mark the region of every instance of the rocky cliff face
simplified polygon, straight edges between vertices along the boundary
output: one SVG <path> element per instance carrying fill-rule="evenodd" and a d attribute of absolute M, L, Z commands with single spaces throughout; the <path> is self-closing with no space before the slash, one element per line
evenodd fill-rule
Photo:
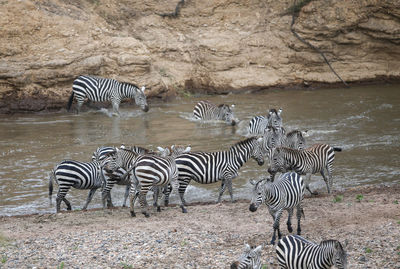
<path fill-rule="evenodd" d="M 173 12 L 178 0 L 145 0 L 141 1 L 115 0 L 18 0 L 0 0 L 0 112 L 35 111 L 65 107 L 73 80 L 80 74 L 92 74 L 130 82 L 150 88 L 149 96 L 165 98 L 186 91 L 216 93 L 233 92 L 245 89 L 255 90 L 278 86 L 314 83 L 334 83 L 339 81 L 317 53 L 296 39 L 290 31 L 291 15 L 282 15 L 293 1 L 255 0 L 242 1 L 228 0 L 186 0 L 177 18 L 163 17 L 157 14 Z M 400 2 L 396 0 L 322 1 L 315 0 L 303 7 L 293 27 L 299 35 L 324 52 L 337 72 L 348 82 L 386 78 L 400 78 Z"/>

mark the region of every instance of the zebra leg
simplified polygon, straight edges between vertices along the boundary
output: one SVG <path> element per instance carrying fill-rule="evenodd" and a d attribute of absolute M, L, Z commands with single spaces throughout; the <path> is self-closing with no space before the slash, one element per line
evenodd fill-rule
<path fill-rule="evenodd" d="M 291 222 L 291 219 L 293 215 L 294 209 L 292 208 L 288 210 L 288 216 L 287 227 L 290 234 L 291 232 L 292 234 L 293 230 Z"/>
<path fill-rule="evenodd" d="M 125 189 L 124 199 L 122 207 L 126 207 L 126 202 L 129 195 L 130 189 L 130 185 L 126 185 L 126 191 Z"/>
<path fill-rule="evenodd" d="M 168 184 L 166 188 L 164 190 L 164 206 L 167 207 L 169 203 L 169 197 L 173 189 L 172 184 Z"/>
<path fill-rule="evenodd" d="M 143 188 L 145 189 L 141 188 L 143 189 L 139 192 L 139 199 L 142 213 L 146 218 L 151 216 L 150 215 L 148 212 L 147 208 L 148 206 L 146 197 L 148 190 L 149 189 Z"/>
<path fill-rule="evenodd" d="M 282 209 L 279 210 L 275 212 L 277 213 L 274 214 L 273 235 L 271 242 L 272 245 L 274 245 L 276 240 L 276 231 L 278 234 L 278 239 L 281 239 L 282 235 L 280 231 L 280 218 L 282 213 Z"/>
<path fill-rule="evenodd" d="M 98 188 L 92 188 L 89 193 L 87 199 L 86 203 L 85 204 L 82 209 L 82 210 L 86 210 L 88 205 L 92 199 L 97 189 Z"/>
<path fill-rule="evenodd" d="M 182 213 L 187 213 L 185 206 L 187 206 L 186 202 L 184 198 L 184 195 L 187 187 L 190 182 L 190 179 L 185 179 L 179 182 L 179 186 L 178 190 L 181 202 L 181 204 L 180 206 L 182 210 Z"/>
<path fill-rule="evenodd" d="M 66 185 L 68 186 L 65 186 L 59 187 L 57 194 L 56 201 L 56 212 L 58 213 L 60 212 L 61 202 L 64 201 L 64 202 L 67 206 L 67 210 L 72 210 L 71 205 L 67 199 L 65 197 L 67 193 L 70 188 L 70 186 Z"/>
<path fill-rule="evenodd" d="M 82 99 L 77 96 L 77 102 L 76 113 L 79 114 L 84 101 L 84 99 Z"/>
<path fill-rule="evenodd" d="M 130 211 L 131 217 L 136 217 L 136 215 L 134 211 L 134 206 L 136 199 L 139 194 L 139 192 L 136 187 L 138 187 L 139 186 L 134 187 L 131 185 L 129 194 L 130 198 Z"/>
<path fill-rule="evenodd" d="M 113 114 L 117 114 L 115 115 L 120 116 L 119 109 L 120 102 L 114 99 L 112 100 Z"/>
<path fill-rule="evenodd" d="M 230 180 L 226 180 L 226 185 L 228 188 L 229 193 L 230 195 L 231 201 L 232 203 L 236 202 L 233 198 L 233 192 L 232 183 L 232 179 L 228 179 Z"/>
<path fill-rule="evenodd" d="M 303 210 L 301 206 L 301 204 L 297 206 L 297 208 L 296 213 L 298 222 L 297 231 L 297 235 L 301 235 L 301 227 L 300 223 L 301 221 L 301 217 Z"/>
<path fill-rule="evenodd" d="M 324 172 L 324 169 L 322 169 L 321 172 L 320 172 L 326 184 L 327 188 L 328 194 L 330 194 L 330 186 L 329 181 Z"/>
<path fill-rule="evenodd" d="M 63 200 L 67 207 L 67 210 L 70 211 L 72 210 L 72 208 L 70 203 L 64 196 Z"/>
<path fill-rule="evenodd" d="M 306 179 L 305 181 L 306 185 L 306 189 L 310 192 L 310 194 L 314 195 L 318 195 L 318 192 L 317 191 L 313 192 L 311 190 L 309 186 L 311 175 L 311 173 L 307 173 L 306 175 Z"/>
<path fill-rule="evenodd" d="M 221 203 L 221 199 L 226 187 L 226 181 L 228 180 L 223 179 L 221 183 L 221 185 L 219 191 L 219 196 L 217 202 L 217 203 Z"/>

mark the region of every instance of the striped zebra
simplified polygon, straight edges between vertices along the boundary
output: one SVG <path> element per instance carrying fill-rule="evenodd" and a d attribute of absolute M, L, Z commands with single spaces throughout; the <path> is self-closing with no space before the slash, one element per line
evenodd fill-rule
<path fill-rule="evenodd" d="M 130 178 L 125 169 L 119 168 L 113 172 L 105 174 L 105 185 L 103 189 L 102 194 L 103 208 L 105 208 L 105 200 L 111 201 L 111 190 L 115 184 L 120 185 L 125 185 L 126 187 L 123 204 L 122 206 L 126 208 L 126 201 L 129 195 L 130 185 Z M 116 151 L 115 147 L 108 147 L 104 146 L 102 147 L 98 147 L 92 156 L 92 160 L 101 161 L 105 160 L 105 159 Z M 134 147 L 129 147 L 130 150 L 139 154 L 147 154 L 152 153 L 147 149 L 142 147 L 136 146 L 132 146 Z M 113 207 L 112 202 L 108 202 L 108 207 Z"/>
<path fill-rule="evenodd" d="M 290 235 L 282 238 L 279 242 L 276 248 L 277 257 L 280 268 L 291 269 L 301 269 L 305 268 L 322 269 L 327 269 L 333 267 L 340 269 L 347 269 L 347 254 L 344 248 L 340 242 L 336 240 L 328 240 L 322 241 L 319 245 L 309 241 L 300 236 Z"/>
<path fill-rule="evenodd" d="M 251 135 L 263 135 L 268 127 L 281 128 L 282 128 L 282 116 L 281 118 L 282 109 L 277 110 L 275 109 L 270 109 L 267 116 L 259 116 L 253 117 L 250 121 L 248 129 L 248 134 Z"/>
<path fill-rule="evenodd" d="M 335 151 L 341 151 L 341 148 L 336 147 L 332 147 L 326 144 L 317 144 L 304 150 L 299 150 L 282 147 L 275 149 L 272 157 L 270 167 L 268 171 L 273 177 L 278 172 L 284 172 L 292 170 L 302 175 L 306 175 L 306 189 L 312 194 L 316 195 L 318 192 L 311 192 L 309 185 L 311 175 L 320 172 L 326 184 L 328 192 L 329 194 L 332 187 L 333 181 L 332 182 L 333 163 L 335 156 Z M 326 177 L 325 171 L 328 173 Z"/>
<path fill-rule="evenodd" d="M 285 147 L 294 149 L 303 150 L 306 148 L 306 141 L 303 135 L 303 132 L 302 132 L 298 130 L 294 130 L 290 132 L 283 136 L 281 144 L 281 147 Z"/>
<path fill-rule="evenodd" d="M 261 257 L 262 245 L 252 248 L 250 245 L 246 244 L 242 254 L 237 261 L 236 261 L 232 263 L 230 268 L 233 269 L 261 269 L 262 267 Z"/>
<path fill-rule="evenodd" d="M 50 174 L 49 181 L 49 195 L 50 205 L 53 189 L 53 180 L 55 180 L 59 187 L 56 200 L 56 213 L 60 212 L 61 200 L 67 205 L 67 210 L 71 210 L 71 203 L 65 198 L 67 193 L 71 187 L 78 189 L 90 189 L 86 202 L 83 208 L 85 211 L 97 189 L 104 186 L 105 182 L 105 179 L 102 168 L 103 163 L 98 161 L 86 162 L 82 162 L 71 160 L 64 160 L 56 166 Z"/>
<path fill-rule="evenodd" d="M 119 115 L 119 106 L 121 101 L 125 98 L 131 98 L 135 99 L 135 103 L 140 106 L 143 111 L 147 112 L 149 109 L 146 99 L 144 85 L 140 90 L 136 85 L 123 82 L 118 82 L 117 80 L 97 77 L 93 76 L 79 76 L 73 83 L 73 90 L 68 102 L 67 109 L 69 111 L 71 107 L 74 97 L 76 94 L 77 106 L 77 113 L 79 113 L 82 105 L 86 98 L 92 101 L 98 102 L 111 101 L 113 109 L 113 112 Z"/>
<path fill-rule="evenodd" d="M 169 156 L 164 157 L 155 155 L 140 155 L 132 151 L 124 149 L 117 149 L 112 161 L 108 162 L 105 167 L 106 171 L 112 172 L 120 167 L 127 169 L 127 173 L 133 170 L 133 177 L 131 181 L 130 196 L 130 212 L 132 217 L 136 216 L 134 209 L 135 200 L 139 197 L 140 204 L 142 209 L 142 213 L 147 217 L 150 216 L 147 210 L 147 205 L 146 196 L 147 192 L 155 186 L 164 188 L 168 188 L 168 184 L 177 180 L 178 172 L 175 161 L 176 154 L 185 153 L 190 151 L 190 147 L 186 148 L 182 150 L 177 149 L 171 154 L 165 154 Z M 160 205 L 157 203 L 157 211 L 160 211 Z"/>
<path fill-rule="evenodd" d="M 208 101 L 201 101 L 195 105 L 193 112 L 193 115 L 195 119 L 204 120 L 221 120 L 233 126 L 237 123 L 236 122 L 233 111 L 234 105 L 229 106 L 225 104 L 216 105 Z"/>
<path fill-rule="evenodd" d="M 238 176 L 238 170 L 251 158 L 255 159 L 261 166 L 264 162 L 264 156 L 261 145 L 263 138 L 252 137 L 237 143 L 231 147 L 228 151 L 208 152 L 193 152 L 180 155 L 176 158 L 176 162 L 179 172 L 179 176 L 178 180 L 179 184 L 179 194 L 181 201 L 182 212 L 186 214 L 184 195 L 187 187 L 191 180 L 193 180 L 201 184 L 207 184 L 214 183 L 218 181 L 222 181 L 219 191 L 218 203 L 220 203 L 222 195 L 226 187 L 228 188 L 232 203 L 233 202 L 232 185 L 232 180 Z"/>
<path fill-rule="evenodd" d="M 264 203 L 268 206 L 269 212 L 274 220 L 273 227 L 273 234 L 271 244 L 275 244 L 276 236 L 276 231 L 278 234 L 278 238 L 281 239 L 280 224 L 280 220 L 283 210 L 288 210 L 288 216 L 287 227 L 290 234 L 293 230 L 291 224 L 291 218 L 294 212 L 294 207 L 296 210 L 298 223 L 297 230 L 297 234 L 300 235 L 301 231 L 300 220 L 303 212 L 302 207 L 302 201 L 304 197 L 304 184 L 300 175 L 294 172 L 289 172 L 284 174 L 283 174 L 274 182 L 267 180 L 258 180 L 260 181 L 251 180 L 250 183 L 254 185 L 251 203 L 249 209 L 251 212 L 255 212 L 260 205 Z"/>

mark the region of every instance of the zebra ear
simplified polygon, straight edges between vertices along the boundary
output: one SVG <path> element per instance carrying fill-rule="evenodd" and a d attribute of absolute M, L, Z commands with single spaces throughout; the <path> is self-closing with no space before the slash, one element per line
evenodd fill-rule
<path fill-rule="evenodd" d="M 141 89 L 142 92 L 144 93 L 146 89 L 145 86 L 142 86 Z"/>
<path fill-rule="evenodd" d="M 254 179 L 252 179 L 249 181 L 251 185 L 256 185 L 257 183 L 258 182 Z"/>
<path fill-rule="evenodd" d="M 278 116 L 280 116 L 282 112 L 282 108 L 281 107 L 278 111 Z"/>
<path fill-rule="evenodd" d="M 235 104 L 233 104 L 229 107 L 232 109 L 234 109 L 235 108 Z"/>
<path fill-rule="evenodd" d="M 189 146 L 182 152 L 185 153 L 190 152 L 191 151 L 191 147 Z"/>
<path fill-rule="evenodd" d="M 254 250 L 256 253 L 261 254 L 261 252 L 263 247 L 264 246 L 261 245 L 257 246 Z"/>
<path fill-rule="evenodd" d="M 166 149 L 163 148 L 158 146 L 157 149 L 157 150 L 161 152 L 165 152 Z"/>
<path fill-rule="evenodd" d="M 126 148 L 124 144 L 121 144 L 120 148 L 122 149 L 126 149 Z"/>
<path fill-rule="evenodd" d="M 243 249 L 247 252 L 251 250 L 251 248 L 249 244 L 245 243 L 245 249 Z"/>

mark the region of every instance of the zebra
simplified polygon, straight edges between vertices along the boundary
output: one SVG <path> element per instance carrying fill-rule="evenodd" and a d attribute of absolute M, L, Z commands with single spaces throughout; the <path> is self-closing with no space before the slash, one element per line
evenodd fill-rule
<path fill-rule="evenodd" d="M 263 135 L 268 127 L 281 128 L 282 128 L 282 119 L 281 115 L 282 111 L 281 107 L 278 111 L 275 109 L 270 109 L 267 116 L 256 116 L 251 119 L 249 125 L 248 130 L 248 134 L 251 135 Z"/>
<path fill-rule="evenodd" d="M 143 111 L 147 112 L 149 109 L 146 99 L 144 86 L 140 89 L 134 84 L 123 82 L 118 82 L 117 80 L 92 76 L 79 76 L 73 83 L 73 90 L 67 105 L 67 110 L 70 110 L 74 97 L 76 94 L 77 104 L 77 113 L 79 113 L 83 103 L 86 98 L 92 101 L 98 102 L 111 101 L 113 109 L 113 112 L 119 115 L 119 105 L 123 98 L 134 98 L 136 104 L 140 106 Z"/>
<path fill-rule="evenodd" d="M 301 231 L 301 227 L 300 223 L 303 212 L 302 207 L 302 201 L 304 197 L 304 185 L 302 177 L 298 174 L 294 172 L 289 172 L 284 174 L 283 174 L 274 182 L 269 181 L 269 179 L 256 181 L 251 179 L 250 183 L 254 185 L 251 203 L 249 209 L 251 212 L 255 212 L 260 205 L 264 202 L 268 206 L 269 212 L 274 220 L 273 227 L 273 234 L 271 244 L 274 245 L 276 238 L 276 231 L 278 234 L 278 238 L 281 239 L 280 224 L 280 220 L 283 210 L 288 210 L 288 215 L 287 228 L 290 233 L 293 231 L 291 223 L 291 218 L 296 207 L 298 223 L 297 228 L 297 234 L 300 235 Z"/>
<path fill-rule="evenodd" d="M 229 124 L 233 126 L 236 125 L 236 121 L 232 110 L 234 107 L 234 105 L 229 106 L 225 104 L 216 105 L 208 101 L 201 101 L 195 105 L 193 112 L 193 115 L 195 119 L 204 120 L 222 120 Z"/>
<path fill-rule="evenodd" d="M 294 149 L 303 150 L 306 148 L 306 141 L 304 137 L 303 132 L 299 130 L 293 130 L 283 136 L 281 143 L 281 147 L 285 147 Z"/>
<path fill-rule="evenodd" d="M 231 269 L 261 269 L 262 267 L 261 257 L 262 245 L 252 248 L 250 245 L 246 244 L 242 254 L 237 261 L 233 262 L 231 265 Z"/>
<path fill-rule="evenodd" d="M 335 156 L 335 151 L 340 151 L 343 149 L 336 147 L 332 147 L 326 144 L 317 144 L 304 150 L 299 150 L 282 147 L 279 147 L 274 150 L 271 160 L 270 168 L 267 171 L 273 176 L 278 172 L 284 172 L 292 170 L 302 175 L 306 175 L 306 187 L 309 192 L 314 195 L 319 194 L 316 192 L 312 192 L 309 185 L 311 175 L 320 172 L 327 186 L 328 193 L 330 193 L 333 184 L 332 180 L 333 164 Z M 328 175 L 324 174 L 326 169 Z"/>
<path fill-rule="evenodd" d="M 336 240 L 324 240 L 319 245 L 309 241 L 300 236 L 290 235 L 282 238 L 279 242 L 276 248 L 277 257 L 280 268 L 291 269 L 313 268 L 316 269 L 327 269 L 333 267 L 340 269 L 347 269 L 347 254 L 342 244 Z"/>
<path fill-rule="evenodd" d="M 264 156 L 261 145 L 263 138 L 252 137 L 234 144 L 228 151 L 208 152 L 192 152 L 180 155 L 176 159 L 176 163 L 179 173 L 178 181 L 179 185 L 179 194 L 181 202 L 180 206 L 184 214 L 188 211 L 185 208 L 186 203 L 184 199 L 184 194 L 188 185 L 192 179 L 201 184 L 207 184 L 214 183 L 221 180 L 221 186 L 219 190 L 219 195 L 217 203 L 220 203 L 222 195 L 226 187 L 228 188 L 232 203 L 233 202 L 232 185 L 232 180 L 238 176 L 238 170 L 251 158 L 255 159 L 259 165 L 263 165 L 264 161 Z"/>
<path fill-rule="evenodd" d="M 119 168 L 113 172 L 105 174 L 105 185 L 103 189 L 102 194 L 103 208 L 105 208 L 105 199 L 108 198 L 108 201 L 111 201 L 111 190 L 115 184 L 120 185 L 125 185 L 126 187 L 123 204 L 122 206 L 126 208 L 126 201 L 129 195 L 130 185 L 130 178 L 125 169 Z M 104 146 L 102 147 L 98 147 L 92 156 L 92 160 L 102 161 L 110 155 L 115 153 L 115 147 L 110 147 Z M 145 148 L 137 146 L 132 146 L 134 147 L 129 147 L 130 150 L 135 152 L 139 154 L 149 154 L 152 152 Z M 112 202 L 108 202 L 108 207 L 113 207 Z"/>
<path fill-rule="evenodd" d="M 71 211 L 71 204 L 65 197 L 70 188 L 73 187 L 77 189 L 90 189 L 86 202 L 83 208 L 85 211 L 97 189 L 104 186 L 105 182 L 105 178 L 102 170 L 103 162 L 94 161 L 90 162 L 81 162 L 73 160 L 64 160 L 55 166 L 49 177 L 49 194 L 50 206 L 52 202 L 53 180 L 59 185 L 56 201 L 56 213 L 60 212 L 61 200 L 67 205 L 67 210 Z M 109 204 L 112 201 L 108 200 Z"/>
<path fill-rule="evenodd" d="M 108 162 L 105 167 L 108 172 L 112 172 L 121 167 L 128 169 L 127 174 L 132 170 L 134 175 L 131 181 L 130 196 L 130 212 L 132 217 L 136 216 L 134 209 L 134 202 L 138 196 L 142 210 L 142 212 L 146 218 L 150 216 L 147 210 L 146 194 L 154 186 L 162 187 L 166 188 L 169 183 L 176 181 L 178 175 L 178 171 L 175 162 L 176 154 L 185 153 L 190 151 L 191 147 L 188 147 L 182 150 L 178 149 L 165 157 L 154 155 L 140 155 L 132 151 L 124 149 L 117 149 L 112 161 Z M 160 211 L 160 207 L 157 203 L 157 211 Z"/>

